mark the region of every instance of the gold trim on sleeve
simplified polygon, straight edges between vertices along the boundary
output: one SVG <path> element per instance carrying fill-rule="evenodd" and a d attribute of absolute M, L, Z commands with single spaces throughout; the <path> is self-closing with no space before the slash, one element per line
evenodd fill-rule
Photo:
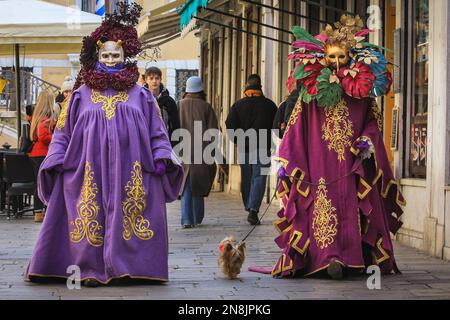
<path fill-rule="evenodd" d="M 69 106 L 69 99 L 67 99 L 62 103 L 61 110 L 61 111 L 57 121 L 56 128 L 60 130 L 60 131 L 65 127 L 67 119 Z"/>
<path fill-rule="evenodd" d="M 303 99 L 299 98 L 295 106 L 288 123 L 285 131 L 284 136 L 286 136 L 292 126 L 294 126 L 297 122 L 303 110 L 302 101 L 302 100 Z"/>

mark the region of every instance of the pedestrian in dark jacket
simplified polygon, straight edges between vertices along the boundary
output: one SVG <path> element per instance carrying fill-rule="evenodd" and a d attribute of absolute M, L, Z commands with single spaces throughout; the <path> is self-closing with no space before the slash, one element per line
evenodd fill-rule
<path fill-rule="evenodd" d="M 255 150 L 249 145 L 249 141 L 246 138 L 245 153 L 245 159 L 244 163 L 240 163 L 241 169 L 241 192 L 243 201 L 245 208 L 249 213 L 248 218 L 248 222 L 253 225 L 259 224 L 259 220 L 258 215 L 264 195 L 267 181 L 262 169 L 270 167 L 270 163 L 264 163 L 260 157 L 261 153 L 265 153 L 269 157 L 272 142 L 271 135 L 271 131 L 275 115 L 277 111 L 277 107 L 274 102 L 264 96 L 262 91 L 261 80 L 258 75 L 249 75 L 244 93 L 245 97 L 234 104 L 231 108 L 226 123 L 228 129 L 236 130 L 241 129 L 245 132 L 252 129 L 256 130 L 257 134 L 257 150 Z M 264 144 L 259 138 L 260 134 L 260 130 L 265 130 L 267 135 L 267 140 Z M 250 161 L 250 154 L 256 151 L 258 155 L 256 161 Z"/>
<path fill-rule="evenodd" d="M 275 116 L 273 125 L 273 129 L 278 130 L 278 135 L 281 140 L 283 138 L 291 116 L 299 97 L 299 90 L 294 90 L 280 106 Z"/>
<path fill-rule="evenodd" d="M 191 157 L 183 164 L 184 178 L 181 190 L 181 223 L 184 228 L 191 228 L 201 224 L 204 218 L 205 212 L 205 205 L 204 200 L 210 193 L 216 174 L 216 163 L 208 164 L 203 157 L 201 163 L 195 163 L 195 150 L 197 149 L 195 145 L 195 123 L 201 123 L 202 127 L 202 136 L 210 129 L 218 129 L 218 121 L 215 113 L 210 104 L 206 102 L 206 96 L 204 92 L 204 87 L 201 78 L 195 76 L 188 79 L 186 85 L 186 92 L 182 100 L 178 102 L 181 125 L 182 128 L 188 131 L 193 139 L 191 146 Z M 201 149 L 202 155 L 210 142 L 202 141 Z"/>
<path fill-rule="evenodd" d="M 180 128 L 180 121 L 176 103 L 172 97 L 171 98 L 168 90 L 162 83 L 162 72 L 159 68 L 155 67 L 151 67 L 146 70 L 144 77 L 145 81 L 144 86 L 150 90 L 153 94 L 156 99 L 161 111 L 162 117 L 168 131 L 172 146 L 176 145 L 172 140 L 172 135 L 174 131 Z"/>

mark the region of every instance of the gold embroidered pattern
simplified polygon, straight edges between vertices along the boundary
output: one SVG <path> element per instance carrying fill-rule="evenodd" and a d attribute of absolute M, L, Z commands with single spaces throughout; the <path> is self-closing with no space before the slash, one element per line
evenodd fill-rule
<path fill-rule="evenodd" d="M 353 123 L 348 119 L 349 115 L 349 110 L 345 100 L 341 100 L 336 106 L 325 108 L 326 122 L 323 124 L 322 129 L 323 134 L 322 139 L 329 143 L 328 147 L 330 151 L 333 150 L 338 154 L 338 159 L 340 162 L 345 160 L 345 149 L 351 147 L 351 139 L 354 134 L 353 127 Z"/>
<path fill-rule="evenodd" d="M 98 221 L 99 206 L 95 200 L 98 190 L 97 184 L 93 183 L 94 177 L 94 173 L 91 168 L 91 164 L 87 161 L 85 165 L 84 179 L 80 197 L 77 207 L 77 212 L 78 218 L 71 222 L 75 229 L 70 234 L 71 241 L 75 243 L 80 243 L 85 237 L 92 246 L 97 247 L 103 245 L 103 239 L 102 232 L 103 228 Z"/>
<path fill-rule="evenodd" d="M 65 127 L 68 113 L 69 102 L 68 99 L 62 103 L 61 110 L 56 126 L 56 128 L 60 130 L 60 131 Z"/>
<path fill-rule="evenodd" d="M 286 137 L 286 135 L 292 126 L 296 124 L 303 110 L 301 97 L 297 102 L 294 108 L 288 123 L 284 134 Z"/>
<path fill-rule="evenodd" d="M 338 229 L 337 231 L 338 220 L 337 216 L 335 212 L 336 208 L 332 206 L 332 202 L 328 199 L 327 195 L 328 191 L 326 186 L 326 182 L 324 178 L 319 179 L 319 186 L 316 194 L 316 198 L 314 205 L 312 228 L 314 232 L 314 237 L 318 246 L 322 249 L 325 249 L 335 241 L 335 236 L 337 235 Z"/>
<path fill-rule="evenodd" d="M 383 130 L 383 118 L 382 113 L 376 101 L 374 99 L 372 102 L 372 111 L 377 122 L 378 127 L 381 133 Z"/>
<path fill-rule="evenodd" d="M 142 240 L 149 240 L 153 237 L 154 233 L 150 228 L 150 222 L 142 216 L 146 206 L 146 193 L 144 188 L 141 165 L 137 160 L 134 164 L 131 174 L 131 181 L 129 181 L 125 187 L 125 190 L 127 194 L 127 198 L 123 203 L 123 225 L 124 229 L 123 234 L 123 238 L 128 241 L 131 239 L 133 233 Z"/>
<path fill-rule="evenodd" d="M 103 103 L 102 109 L 105 113 L 107 120 L 111 120 L 115 116 L 116 108 L 117 103 L 121 102 L 125 102 L 128 101 L 129 97 L 127 93 L 128 92 L 123 91 L 114 96 L 105 96 L 101 95 L 98 91 L 93 90 L 92 93 L 91 97 L 91 101 L 96 104 L 99 103 Z"/>

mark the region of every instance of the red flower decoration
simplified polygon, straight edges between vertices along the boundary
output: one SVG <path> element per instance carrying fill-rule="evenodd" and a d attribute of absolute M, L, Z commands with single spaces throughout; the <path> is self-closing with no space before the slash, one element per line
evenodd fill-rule
<path fill-rule="evenodd" d="M 359 99 L 370 97 L 370 94 L 374 84 L 375 77 L 370 66 L 358 62 L 351 68 L 341 68 L 338 73 L 338 75 L 341 80 L 342 86 L 346 94 L 349 96 Z"/>
<path fill-rule="evenodd" d="M 290 75 L 286 84 L 287 88 L 290 94 L 292 92 L 297 83 L 293 76 L 295 69 L 293 69 L 292 71 L 291 69 Z"/>
<path fill-rule="evenodd" d="M 319 63 L 315 63 L 315 64 L 306 65 L 304 69 L 304 73 L 311 73 L 310 75 L 301 80 L 302 84 L 306 87 L 308 94 L 312 96 L 316 95 L 318 92 L 317 86 L 318 84 L 318 78 L 321 74 L 321 70 L 325 67 Z"/>

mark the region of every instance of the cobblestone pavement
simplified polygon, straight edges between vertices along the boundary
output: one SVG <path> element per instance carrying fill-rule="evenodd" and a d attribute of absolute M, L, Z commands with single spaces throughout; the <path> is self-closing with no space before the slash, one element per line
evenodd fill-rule
<path fill-rule="evenodd" d="M 247 271 L 248 266 L 272 266 L 279 255 L 279 251 L 273 241 L 276 234 L 271 222 L 275 219 L 276 207 L 271 208 L 262 226 L 258 227 L 247 243 L 247 258 L 240 279 L 232 281 L 224 279 L 217 267 L 218 242 L 228 235 L 234 235 L 238 238 L 243 237 L 249 228 L 238 197 L 214 192 L 206 201 L 207 212 L 204 225 L 197 229 L 185 230 L 180 228 L 179 202 L 169 205 L 168 209 L 170 245 L 170 282 L 162 285 L 115 286 L 74 290 L 68 290 L 65 284 L 32 284 L 23 281 L 23 273 L 27 263 L 31 256 L 40 226 L 30 218 L 7 221 L 4 215 L 0 216 L 0 299 L 168 299 L 172 300 L 183 299 L 245 299 L 249 300 L 294 299 L 450 299 L 450 263 L 429 257 L 415 250 L 396 244 L 396 257 L 403 275 L 382 277 L 382 290 L 368 290 L 366 285 L 367 277 L 359 277 L 336 282 L 328 279 L 274 279 L 270 276 L 252 273 Z"/>

